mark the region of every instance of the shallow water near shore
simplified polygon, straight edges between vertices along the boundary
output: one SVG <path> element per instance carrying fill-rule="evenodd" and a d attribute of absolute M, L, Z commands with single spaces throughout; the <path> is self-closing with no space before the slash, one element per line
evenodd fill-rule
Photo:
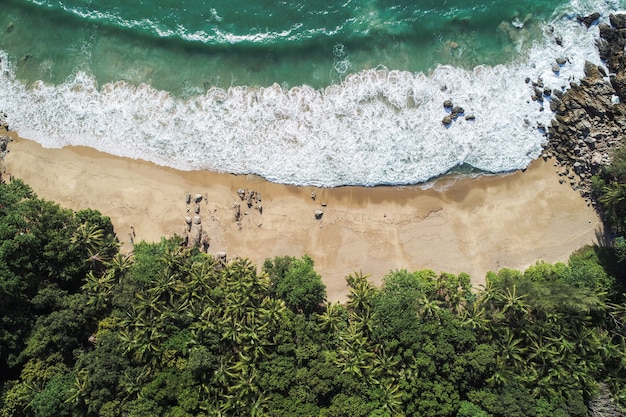
<path fill-rule="evenodd" d="M 428 1 L 414 2 L 394 0 L 331 2 L 319 0 L 303 3 L 264 3 L 182 0 L 173 8 L 165 1 L 143 3 L 143 7 L 112 0 L 87 5 L 79 0 L 0 0 L 4 12 L 1 18 L 0 106 L 14 130 L 48 147 L 83 145 L 121 156 L 144 159 L 179 169 L 255 174 L 279 183 L 317 186 L 418 184 L 466 165 L 483 172 L 498 173 L 524 168 L 541 154 L 544 138 L 539 127 L 550 122 L 549 98 L 540 103 L 529 100 L 534 90 L 524 79 L 541 80 L 551 90 L 565 90 L 571 81 L 581 77 L 585 59 L 600 63 L 594 44 L 598 26 L 587 29 L 575 21 L 577 16 L 600 10 L 603 20 L 624 5 L 622 1 Z M 441 104 L 448 99 L 466 111 L 447 128 L 440 121 L 448 113 Z M 567 59 L 557 72 L 552 69 L 557 58 Z"/>

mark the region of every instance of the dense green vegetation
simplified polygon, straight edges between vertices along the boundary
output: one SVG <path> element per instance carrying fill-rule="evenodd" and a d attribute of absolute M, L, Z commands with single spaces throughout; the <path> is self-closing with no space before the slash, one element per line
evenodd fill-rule
<path fill-rule="evenodd" d="M 594 196 L 601 203 L 605 213 L 607 226 L 614 232 L 612 243 L 619 261 L 623 264 L 626 262 L 626 151 L 626 147 L 622 147 L 614 152 L 611 164 L 604 167 L 599 174 L 592 178 Z"/>
<path fill-rule="evenodd" d="M 373 286 L 360 272 L 346 278 L 350 291 L 347 303 L 327 303 L 325 289 L 310 257 L 268 259 L 260 269 L 243 258 L 224 264 L 194 249 L 183 249 L 177 236 L 154 244 L 136 243 L 132 256 L 121 255 L 109 219 L 92 210 L 73 212 L 36 198 L 26 185 L 17 180 L 0 187 L 0 416 L 315 416 L 586 416 L 589 409 L 615 409 L 626 404 L 626 313 L 619 260 L 611 248 L 583 248 L 565 264 L 538 263 L 523 272 L 505 269 L 489 274 L 484 288 L 472 289 L 469 275 L 399 270 L 388 272 L 380 289 Z"/>

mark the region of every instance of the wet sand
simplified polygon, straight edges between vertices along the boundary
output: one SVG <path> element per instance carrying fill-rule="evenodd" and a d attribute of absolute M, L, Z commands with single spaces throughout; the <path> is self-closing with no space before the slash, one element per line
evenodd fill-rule
<path fill-rule="evenodd" d="M 44 149 L 39 144 L 13 135 L 5 161 L 7 171 L 29 184 L 39 196 L 75 210 L 93 208 L 110 217 L 125 251 L 133 250 L 129 240 L 133 227 L 136 240 L 157 241 L 163 236 L 182 234 L 188 207 L 184 196 L 201 194 L 200 213 L 203 227 L 210 237 L 209 253 L 226 252 L 229 258 L 237 256 L 248 258 L 260 266 L 267 257 L 310 254 L 327 288 L 329 300 L 345 300 L 347 293 L 345 277 L 356 270 L 371 275 L 372 282 L 379 284 L 387 271 L 399 269 L 432 269 L 438 272 L 469 273 L 475 285 L 483 283 L 486 272 L 504 267 L 522 269 L 540 260 L 548 262 L 566 261 L 571 252 L 586 244 L 595 243 L 602 229 L 599 217 L 568 184 L 561 184 L 552 161 L 537 160 L 524 172 L 455 181 L 441 180 L 425 191 L 419 187 L 344 187 L 329 189 L 288 186 L 270 183 L 256 176 L 239 176 L 209 172 L 185 172 L 159 166 L 148 162 L 117 157 L 82 147 Z M 236 194 L 239 188 L 261 192 L 262 212 L 245 204 Z M 241 221 L 236 222 L 233 210 L 234 203 L 241 204 Z M 320 220 L 315 217 L 315 210 L 324 211 Z"/>

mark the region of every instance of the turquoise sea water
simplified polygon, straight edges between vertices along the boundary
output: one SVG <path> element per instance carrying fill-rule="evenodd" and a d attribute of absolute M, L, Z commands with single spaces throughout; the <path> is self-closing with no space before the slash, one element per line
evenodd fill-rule
<path fill-rule="evenodd" d="M 0 0 L 0 47 L 1 51 L 0 106 L 17 132 L 47 146 L 84 145 L 123 156 L 145 159 L 181 169 L 206 169 L 237 173 L 256 173 L 276 182 L 321 186 L 420 183 L 464 164 L 489 172 L 504 172 L 524 167 L 540 154 L 544 139 L 539 126 L 550 121 L 549 107 L 530 101 L 531 90 L 524 80 L 541 78 L 551 88 L 564 89 L 581 74 L 585 58 L 600 63 L 593 45 L 598 26 L 587 29 L 577 23 L 575 17 L 600 10 L 603 19 L 623 6 L 622 1 L 582 0 L 354 0 L 260 1 L 231 0 Z M 463 107 L 475 120 L 461 118 L 446 128 L 441 123 L 446 98 Z M 550 68 L 559 56 L 569 60 L 556 74 Z"/>

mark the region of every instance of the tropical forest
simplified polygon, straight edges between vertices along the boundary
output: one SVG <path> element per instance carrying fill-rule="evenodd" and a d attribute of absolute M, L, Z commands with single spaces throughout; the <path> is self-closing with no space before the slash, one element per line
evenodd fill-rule
<path fill-rule="evenodd" d="M 346 277 L 349 293 L 346 303 L 327 302 L 325 287 L 311 257 L 276 257 L 256 266 L 246 259 L 221 260 L 196 249 L 183 247 L 180 236 L 164 237 L 159 243 L 136 242 L 132 253 L 122 253 L 109 217 L 94 210 L 72 211 L 38 198 L 27 184 L 18 179 L 0 184 L 0 417 L 278 416 L 288 417 L 495 416 L 620 416 L 626 408 L 626 242 L 626 151 L 617 151 L 612 163 L 593 179 L 594 197 L 602 207 L 608 234 L 598 246 L 581 248 L 565 263 L 537 263 L 524 271 L 503 269 L 489 273 L 483 286 L 472 287 L 469 275 L 390 269 L 381 286 L 372 285 L 366 272 L 357 271 Z"/>

